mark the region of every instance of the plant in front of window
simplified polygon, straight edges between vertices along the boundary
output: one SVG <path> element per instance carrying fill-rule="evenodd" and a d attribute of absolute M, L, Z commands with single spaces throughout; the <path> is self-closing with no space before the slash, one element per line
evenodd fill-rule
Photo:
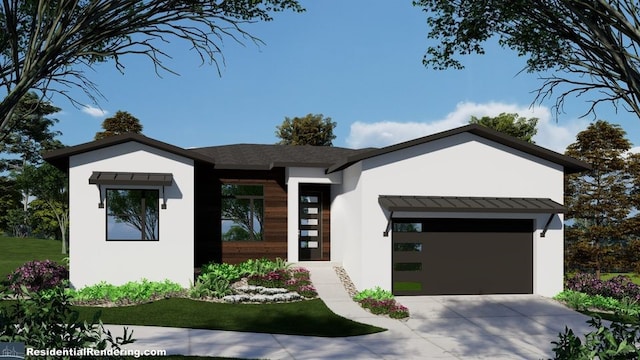
<path fill-rule="evenodd" d="M 107 189 L 107 222 L 108 240 L 158 240 L 159 218 L 158 216 L 159 194 L 157 190 L 125 190 Z"/>

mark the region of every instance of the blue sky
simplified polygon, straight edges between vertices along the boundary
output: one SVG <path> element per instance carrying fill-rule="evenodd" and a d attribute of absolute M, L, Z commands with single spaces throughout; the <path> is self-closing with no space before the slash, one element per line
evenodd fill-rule
<path fill-rule="evenodd" d="M 140 119 L 146 136 L 184 147 L 193 147 L 240 143 L 276 143 L 275 128 L 287 117 L 321 113 L 337 122 L 335 145 L 355 148 L 387 145 L 466 124 L 471 116 L 493 116 L 503 112 L 516 112 L 523 116 L 540 118 L 539 131 L 535 140 L 538 144 L 561 152 L 595 117 L 578 118 L 589 109 L 585 98 L 571 99 L 560 116 L 555 118 L 551 112 L 552 100 L 531 108 L 535 90 L 542 84 L 536 74 L 519 73 L 526 61 L 510 51 L 490 45 L 485 56 L 464 57 L 465 70 L 438 71 L 425 68 L 420 61 L 428 44 L 426 16 L 409 1 L 357 0 L 326 0 L 313 2 L 301 0 L 307 11 L 301 14 L 277 13 L 273 22 L 248 25 L 245 29 L 264 41 L 265 45 L 256 46 L 247 40 L 244 46 L 226 38 L 222 47 L 225 59 L 220 77 L 215 66 L 201 65 L 199 57 L 184 43 L 176 41 L 162 47 L 173 57 L 164 63 L 181 75 L 162 73 L 159 78 L 147 58 L 130 56 L 122 59 L 126 67 L 124 74 L 118 72 L 112 62 L 98 65 L 88 75 L 98 86 L 105 98 L 93 105 L 80 91 L 74 91 L 75 98 L 88 104 L 87 108 L 77 109 L 61 96 L 53 97 L 53 103 L 64 110 L 55 116 L 60 121 L 56 128 L 64 133 L 61 139 L 66 145 L 74 145 L 92 140 L 104 119 L 119 110 L 127 111 Z M 617 113 L 611 105 L 600 105 L 597 118 L 622 125 L 635 147 L 640 145 L 640 119 L 622 110 Z"/>

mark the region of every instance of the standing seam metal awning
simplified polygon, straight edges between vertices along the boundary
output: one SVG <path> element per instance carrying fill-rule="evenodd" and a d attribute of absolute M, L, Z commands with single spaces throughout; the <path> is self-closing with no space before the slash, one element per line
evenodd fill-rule
<path fill-rule="evenodd" d="M 106 185 L 136 185 L 159 186 L 171 186 L 173 177 L 171 173 L 152 173 L 130 172 L 93 172 L 89 179 L 89 184 Z"/>
<path fill-rule="evenodd" d="M 379 204 L 384 208 L 392 212 L 482 212 L 505 213 L 566 213 L 566 208 L 562 205 L 548 198 L 521 198 L 499 197 L 466 197 L 410 196 L 399 196 L 381 195 L 379 198 Z"/>

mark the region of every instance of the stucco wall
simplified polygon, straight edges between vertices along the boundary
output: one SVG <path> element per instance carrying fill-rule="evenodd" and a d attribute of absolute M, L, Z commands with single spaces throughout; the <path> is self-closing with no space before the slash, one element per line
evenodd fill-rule
<path fill-rule="evenodd" d="M 345 193 L 336 196 L 337 207 L 331 211 L 334 218 L 349 218 L 349 224 L 341 227 L 344 234 L 339 235 L 343 248 L 343 263 L 359 290 L 379 286 L 391 290 L 391 235 L 384 238 L 383 233 L 387 224 L 388 216 L 378 203 L 378 195 L 470 196 L 505 197 L 535 197 L 548 198 L 563 204 L 563 170 L 561 166 L 468 133 L 457 135 L 365 160 L 344 171 Z M 445 217 L 455 217 L 534 218 L 537 228 L 534 237 L 534 293 L 551 296 L 562 290 L 563 260 L 562 216 L 556 216 L 544 239 L 539 237 L 540 230 L 545 224 L 550 214 L 450 214 Z M 438 214 L 412 214 L 416 216 L 430 217 Z M 355 184 L 354 189 L 348 189 L 346 184 Z"/>
<path fill-rule="evenodd" d="M 160 281 L 167 279 L 188 287 L 193 278 L 194 250 L 194 168 L 193 160 L 176 155 L 134 142 L 129 142 L 73 156 L 69 159 L 70 165 L 69 175 L 70 187 L 70 280 L 73 286 L 78 288 L 104 281 L 116 285 L 145 278 L 152 281 Z M 173 173 L 173 185 L 165 187 L 167 209 L 159 209 L 159 241 L 106 241 L 106 208 L 98 208 L 100 195 L 97 185 L 89 185 L 88 180 L 93 171 L 144 172 Z M 142 187 L 130 186 L 103 186 L 103 188 L 137 189 Z M 161 205 L 163 201 L 161 187 L 143 187 L 154 189 L 160 189 Z M 103 201 L 106 194 L 103 189 Z"/>

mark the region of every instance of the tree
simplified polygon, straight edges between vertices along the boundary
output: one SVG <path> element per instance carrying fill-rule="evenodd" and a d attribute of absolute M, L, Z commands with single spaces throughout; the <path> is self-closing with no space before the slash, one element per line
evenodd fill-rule
<path fill-rule="evenodd" d="M 491 117 L 485 116 L 481 118 L 478 118 L 474 116 L 471 117 L 470 124 L 476 124 L 481 125 L 520 139 L 530 143 L 535 143 L 532 138 L 537 132 L 537 127 L 538 118 L 531 118 L 527 119 L 515 113 L 502 113 L 495 117 Z"/>
<path fill-rule="evenodd" d="M 640 4 L 634 0 L 414 0 L 414 5 L 422 7 L 427 14 L 427 21 L 430 28 L 428 36 L 438 44 L 428 47 L 422 63 L 436 69 L 463 68 L 462 63 L 455 57 L 459 55 L 484 54 L 483 43 L 496 38 L 501 46 L 515 50 L 521 56 L 527 56 L 526 71 L 533 72 L 552 70 L 554 74 L 543 78 L 544 84 L 538 89 L 537 101 L 552 96 L 557 87 L 565 84 L 567 88 L 559 88 L 560 93 L 556 100 L 556 108 L 559 112 L 567 95 L 580 95 L 587 92 L 597 94 L 586 114 L 595 112 L 596 105 L 603 102 L 610 102 L 617 107 L 620 102 L 629 110 L 640 116 L 640 59 L 638 51 L 640 44 Z"/>
<path fill-rule="evenodd" d="M 33 168 L 35 182 L 33 185 L 33 193 L 39 201 L 44 202 L 49 208 L 52 214 L 54 215 L 59 227 L 62 243 L 61 251 L 63 254 L 68 253 L 67 232 L 69 221 L 68 181 L 67 175 L 50 164 L 45 163 L 36 168 Z"/>
<path fill-rule="evenodd" d="M 81 88 L 95 102 L 95 96 L 99 93 L 96 85 L 85 75 L 85 71 L 97 63 L 113 60 L 120 71 L 125 69 L 120 60 L 123 55 L 142 55 L 150 60 L 157 71 L 162 70 L 173 72 L 165 66 L 162 60 L 169 56 L 161 46 L 173 40 L 185 41 L 198 54 L 202 62 L 218 65 L 220 61 L 224 62 L 221 46 L 224 39 L 230 39 L 242 43 L 244 38 L 259 44 L 258 39 L 243 29 L 243 25 L 256 21 L 271 21 L 273 13 L 288 10 L 298 12 L 305 11 L 296 0 L 233 0 L 221 1 L 199 0 L 81 0 L 15 0 L 0 2 L 0 85 L 6 90 L 6 95 L 0 103 L 0 132 L 6 133 L 12 114 L 20 100 L 29 90 L 36 90 L 44 96 L 49 92 L 56 92 L 66 97 L 74 103 L 78 103 L 67 90 L 71 87 Z"/>
<path fill-rule="evenodd" d="M 633 207 L 629 195 L 629 177 L 627 173 L 627 164 L 624 156 L 631 147 L 631 143 L 625 137 L 626 133 L 619 125 L 611 124 L 605 121 L 600 120 L 589 125 L 587 129 L 579 133 L 576 141 L 568 146 L 565 154 L 588 163 L 593 167 L 590 171 L 566 176 L 565 203 L 568 209 L 567 218 L 576 220 L 580 226 L 569 227 L 566 234 L 570 238 L 576 238 L 589 244 L 594 250 L 594 263 L 597 276 L 599 276 L 602 265 L 603 246 L 613 241 L 618 240 L 624 235 L 624 224 Z"/>
<path fill-rule="evenodd" d="M 282 140 L 277 144 L 290 145 L 303 145 L 326 146 L 332 146 L 332 141 L 337 137 L 332 133 L 337 124 L 329 117 L 324 118 L 322 114 L 309 114 L 303 117 L 294 117 L 293 119 L 286 117 L 282 124 L 277 127 L 276 136 Z"/>
<path fill-rule="evenodd" d="M 57 113 L 60 109 L 45 101 L 41 101 L 37 94 L 29 91 L 19 102 L 13 112 L 8 125 L 8 131 L 0 142 L 0 153 L 11 155 L 11 157 L 0 161 L 0 171 L 11 169 L 18 169 L 27 164 L 38 164 L 42 162 L 41 152 L 58 148 L 62 146 L 56 139 L 61 133 L 51 129 L 58 120 L 48 116 Z"/>
<path fill-rule="evenodd" d="M 143 128 L 138 119 L 127 112 L 123 111 L 117 111 L 113 117 L 106 118 L 102 124 L 103 131 L 95 133 L 95 140 L 103 139 L 107 137 L 130 132 L 133 133 L 140 134 Z"/>

